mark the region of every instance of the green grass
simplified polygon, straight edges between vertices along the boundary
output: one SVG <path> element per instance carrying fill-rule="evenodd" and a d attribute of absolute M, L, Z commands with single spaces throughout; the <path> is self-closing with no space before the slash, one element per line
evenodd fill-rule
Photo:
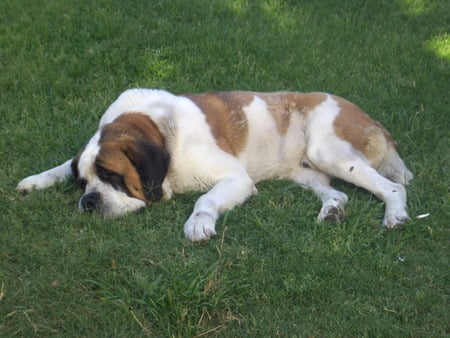
<path fill-rule="evenodd" d="M 449 2 L 444 0 L 318 1 L 243 0 L 139 1 L 58 1 L 2 0 L 0 7 L 0 337 L 193 337 L 197 336 L 294 337 L 442 337 L 450 335 L 449 304 L 449 133 L 450 79 Z M 219 236 L 205 243 L 192 244 L 183 238 L 182 226 L 199 194 L 186 194 L 115 221 L 106 221 L 95 215 L 80 215 L 76 207 L 80 192 L 71 181 L 24 197 L 14 190 L 19 179 L 54 166 L 75 155 L 95 130 L 100 115 L 122 90 L 135 86 L 164 88 L 176 93 L 231 89 L 326 91 L 351 99 L 387 127 L 399 142 L 403 157 L 416 177 L 408 191 L 411 222 L 399 230 L 387 231 L 380 227 L 384 207 L 375 197 L 346 183 L 334 183 L 350 196 L 346 220 L 339 226 L 314 222 L 321 204 L 310 192 L 299 189 L 288 182 L 266 182 L 259 185 L 259 195 L 218 219 Z M 416 219 L 416 215 L 430 213 L 428 218 Z"/>

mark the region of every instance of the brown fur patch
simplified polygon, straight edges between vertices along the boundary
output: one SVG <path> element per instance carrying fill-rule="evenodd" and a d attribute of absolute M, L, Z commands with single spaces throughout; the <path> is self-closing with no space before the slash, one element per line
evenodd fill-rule
<path fill-rule="evenodd" d="M 288 130 L 292 113 L 298 113 L 305 114 L 313 109 L 326 99 L 326 95 L 322 93 L 306 93 L 308 94 L 289 92 L 278 92 L 274 93 L 270 93 L 258 94 L 266 103 L 269 110 L 277 126 L 277 129 L 280 135 L 284 135 Z"/>
<path fill-rule="evenodd" d="M 205 115 L 206 120 L 210 127 L 217 144 L 221 149 L 231 154 L 236 155 L 240 153 L 245 147 L 248 135 L 248 123 L 242 108 L 251 103 L 255 94 L 248 92 L 220 92 L 218 93 L 192 94 L 188 94 L 182 95 L 193 101 L 202 111 Z"/>
<path fill-rule="evenodd" d="M 135 148 L 138 140 L 149 140 L 159 146 L 164 147 L 164 138 L 152 120 L 148 117 L 142 114 L 134 113 L 129 113 L 120 116 L 115 120 L 103 128 L 100 141 L 101 147 L 96 160 L 97 165 L 121 177 L 126 188 L 131 196 L 146 201 L 147 200 L 141 178 L 136 168 L 136 164 L 131 162 L 130 157 L 125 153 Z"/>
<path fill-rule="evenodd" d="M 267 108 L 271 114 L 276 124 L 278 131 L 280 135 L 284 135 L 289 127 L 292 112 L 296 109 L 292 106 L 295 103 L 286 98 L 287 93 L 268 93 L 266 94 L 259 94 L 258 96 L 262 98 L 266 102 Z"/>
<path fill-rule="evenodd" d="M 312 110 L 325 101 L 327 97 L 325 93 L 317 92 L 312 92 L 310 93 L 289 93 L 286 95 L 288 99 L 293 101 L 297 110 L 302 112 L 306 114 Z"/>
<path fill-rule="evenodd" d="M 138 139 L 144 139 L 149 140 L 159 146 L 164 147 L 165 143 L 165 139 L 154 122 L 146 115 L 139 113 L 126 113 L 121 115 L 111 123 L 105 126 L 102 131 L 102 140 L 116 139 L 122 136 L 132 136 Z"/>
<path fill-rule="evenodd" d="M 140 177 L 135 167 L 124 153 L 118 149 L 125 143 L 118 141 L 108 141 L 103 143 L 99 154 L 96 161 L 97 166 L 100 166 L 122 177 L 123 181 L 128 193 L 133 197 L 146 201 L 147 202 Z"/>
<path fill-rule="evenodd" d="M 334 122 L 334 128 L 337 136 L 342 139 L 352 144 L 353 147 L 363 153 L 375 168 L 381 163 L 387 152 L 389 146 L 395 147 L 395 143 L 391 136 L 383 126 L 378 122 L 373 120 L 358 107 L 345 99 L 339 97 L 333 96 L 340 106 L 341 110 Z"/>

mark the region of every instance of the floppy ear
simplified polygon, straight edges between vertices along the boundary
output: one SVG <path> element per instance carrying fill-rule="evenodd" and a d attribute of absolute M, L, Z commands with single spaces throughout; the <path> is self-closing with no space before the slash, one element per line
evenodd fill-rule
<path fill-rule="evenodd" d="M 78 168 L 79 156 L 72 158 L 71 167 L 72 173 L 75 180 L 75 181 L 77 180 L 79 175 Z"/>
<path fill-rule="evenodd" d="M 82 184 L 80 184 L 79 179 L 78 163 L 81 155 L 85 148 L 85 145 L 72 160 L 71 165 L 72 174 L 75 181 L 76 182 L 81 186 L 82 189 L 84 189 L 84 187 L 82 187 Z"/>
<path fill-rule="evenodd" d="M 162 148 L 149 141 L 143 140 L 138 140 L 131 146 L 126 147 L 123 151 L 135 167 L 140 177 L 146 198 L 151 201 L 158 201 L 163 197 L 162 184 L 168 172 L 170 160 L 170 155 Z"/>

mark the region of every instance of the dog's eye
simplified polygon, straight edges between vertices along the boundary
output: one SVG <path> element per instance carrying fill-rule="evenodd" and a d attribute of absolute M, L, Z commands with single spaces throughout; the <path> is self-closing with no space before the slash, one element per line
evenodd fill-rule
<path fill-rule="evenodd" d="M 96 169 L 98 177 L 103 181 L 110 183 L 114 188 L 119 190 L 126 191 L 125 185 L 122 176 L 101 166 L 97 166 Z"/>
<path fill-rule="evenodd" d="M 112 177 L 117 176 L 117 174 L 111 171 L 104 168 L 98 167 L 97 169 L 97 173 L 99 177 L 105 178 L 109 178 Z"/>
<path fill-rule="evenodd" d="M 99 166 L 97 166 L 96 169 L 98 177 L 103 180 L 109 181 L 114 178 L 119 176 L 119 175 L 103 167 Z"/>

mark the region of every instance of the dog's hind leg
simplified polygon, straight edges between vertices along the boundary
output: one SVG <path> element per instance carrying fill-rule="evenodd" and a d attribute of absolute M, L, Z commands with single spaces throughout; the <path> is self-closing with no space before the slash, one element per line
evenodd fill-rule
<path fill-rule="evenodd" d="M 339 146 L 339 142 L 345 143 L 336 139 L 334 147 L 324 146 L 309 149 L 308 156 L 311 162 L 320 170 L 332 176 L 346 181 L 368 190 L 382 200 L 386 206 L 383 225 L 389 228 L 392 228 L 403 223 L 409 219 L 406 209 L 406 192 L 403 185 L 392 181 L 384 177 L 375 169 L 360 155 L 345 144 Z"/>
<path fill-rule="evenodd" d="M 327 175 L 311 168 L 298 168 L 292 172 L 290 178 L 295 182 L 305 188 L 313 190 L 317 196 L 322 200 L 322 207 L 317 219 L 323 221 L 340 222 L 344 216 L 344 207 L 348 200 L 347 195 L 335 189 L 330 186 L 330 177 Z"/>
<path fill-rule="evenodd" d="M 58 182 L 64 181 L 68 176 L 72 175 L 72 171 L 71 167 L 72 159 L 71 159 L 60 165 L 48 170 L 38 174 L 30 176 L 25 178 L 19 182 L 16 189 L 20 191 L 25 192 L 35 189 L 43 189 L 51 186 Z"/>

